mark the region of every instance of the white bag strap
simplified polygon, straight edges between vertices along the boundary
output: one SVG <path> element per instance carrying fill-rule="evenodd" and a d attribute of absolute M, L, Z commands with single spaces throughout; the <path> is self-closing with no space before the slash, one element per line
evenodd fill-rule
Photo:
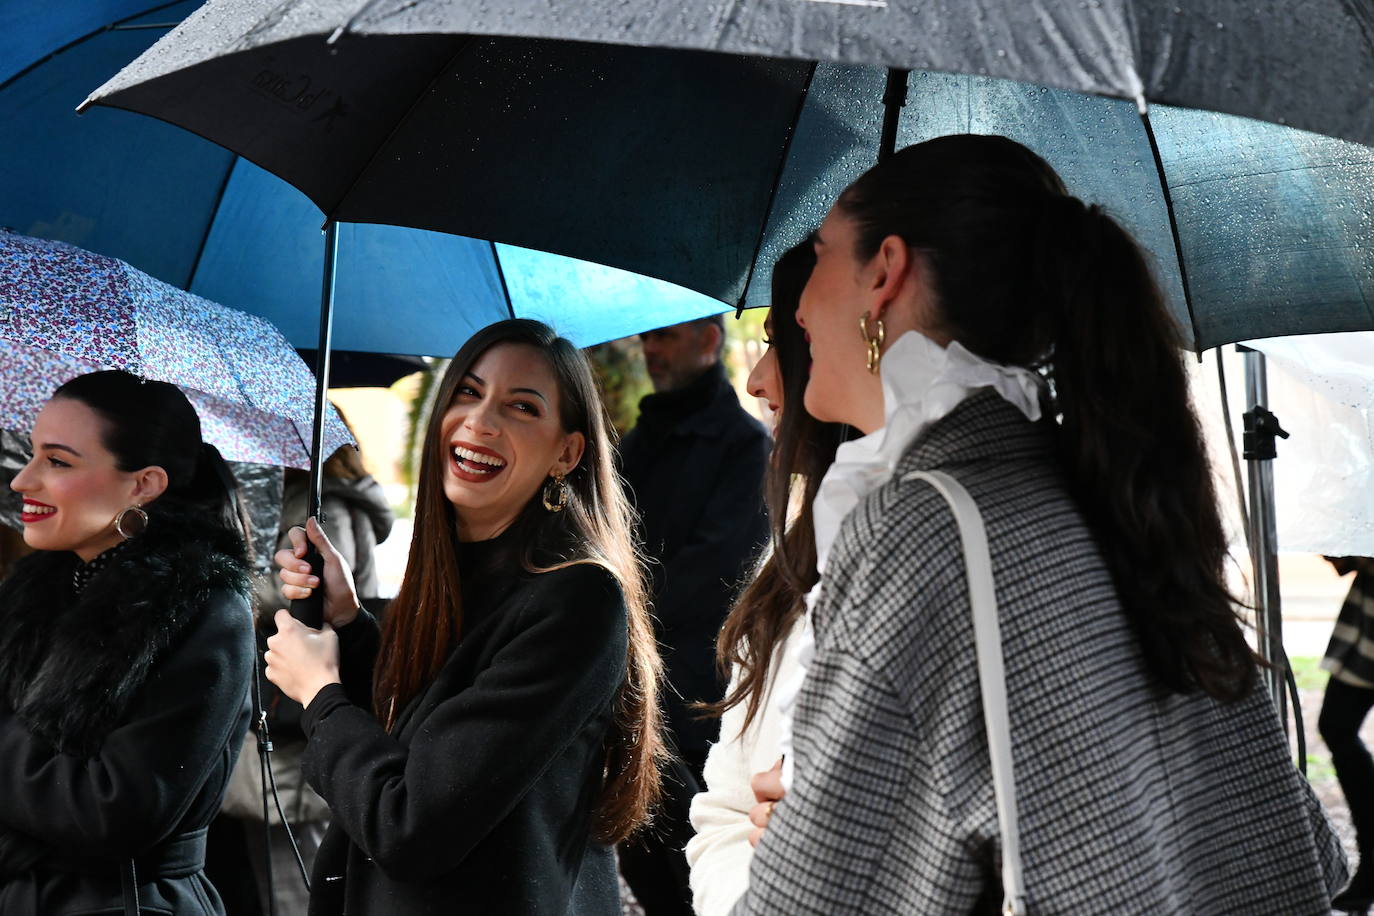
<path fill-rule="evenodd" d="M 990 554 L 985 527 L 977 505 L 964 487 L 950 475 L 938 471 L 918 472 L 905 475 L 903 481 L 922 480 L 934 487 L 948 502 L 959 526 L 967 573 L 974 628 L 978 668 L 1002 846 L 1003 913 L 1007 916 L 1022 916 L 1026 913 L 1008 706 L 1000 629 Z"/>

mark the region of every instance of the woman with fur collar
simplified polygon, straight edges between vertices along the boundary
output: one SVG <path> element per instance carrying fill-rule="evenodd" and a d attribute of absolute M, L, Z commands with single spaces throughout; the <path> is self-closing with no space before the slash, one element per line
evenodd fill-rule
<path fill-rule="evenodd" d="M 177 387 L 114 371 L 84 375 L 60 387 L 38 416 L 32 434 L 34 457 L 10 485 L 24 496 L 25 541 L 36 549 L 0 587 L 0 911 L 10 916 L 54 915 L 96 912 L 222 914 L 222 904 L 203 872 L 206 833 L 247 730 L 253 647 L 244 538 L 233 477 L 214 447 L 203 442 L 197 413 Z"/>

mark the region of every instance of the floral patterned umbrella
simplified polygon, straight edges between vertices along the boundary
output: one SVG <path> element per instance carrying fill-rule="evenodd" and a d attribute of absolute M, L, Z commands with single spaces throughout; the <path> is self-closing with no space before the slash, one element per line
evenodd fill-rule
<path fill-rule="evenodd" d="M 121 261 L 61 243 L 0 231 L 0 337 L 10 342 L 0 355 L 0 427 L 26 430 L 56 386 L 77 375 L 102 369 L 121 369 L 140 376 L 177 384 L 186 392 L 201 417 L 203 437 L 230 460 L 309 468 L 314 376 L 271 322 L 198 297 L 152 278 Z M 347 429 L 332 408 L 327 419 L 325 455 L 352 440 Z"/>

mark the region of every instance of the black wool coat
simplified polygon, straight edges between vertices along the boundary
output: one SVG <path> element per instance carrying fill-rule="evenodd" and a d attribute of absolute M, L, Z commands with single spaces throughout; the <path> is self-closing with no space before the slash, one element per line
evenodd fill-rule
<path fill-rule="evenodd" d="M 748 576 L 768 535 L 762 488 L 771 443 L 765 428 L 743 409 L 723 369 L 718 363 L 685 389 L 649 395 L 641 401 L 639 421 L 623 438 L 619 451 L 622 474 L 640 517 L 644 548 L 652 560 L 652 594 L 655 625 L 671 690 L 665 691 L 665 712 L 678 752 L 700 776 L 706 753 L 719 728 L 716 719 L 702 719 L 691 703 L 719 701 L 724 688 L 715 663 L 716 637 L 743 581 Z"/>
<path fill-rule="evenodd" d="M 8 916 L 51 916 L 123 912 L 121 869 L 133 857 L 142 912 L 200 916 L 224 913 L 218 896 L 203 874 L 204 832 L 217 811 L 248 726 L 253 637 L 242 544 L 156 515 L 147 532 L 121 548 L 78 595 L 71 584 L 79 559 L 69 552 L 40 552 L 22 560 L 0 588 L 0 912 Z"/>
<path fill-rule="evenodd" d="M 371 713 L 370 683 L 378 640 L 377 624 L 366 612 L 339 632 L 343 685 L 326 686 L 306 707 L 304 772 L 309 783 L 329 803 L 334 818 L 316 858 L 312 876 L 311 916 L 438 916 L 618 916 L 620 909 L 613 852 L 590 838 L 604 776 L 604 744 L 626 663 L 628 617 L 618 582 L 600 566 L 577 565 L 544 574 L 486 575 L 475 594 L 464 587 L 464 635 L 433 684 L 402 711 L 390 735 Z M 459 558 L 466 576 L 473 552 L 494 549 L 495 542 L 464 546 Z"/>

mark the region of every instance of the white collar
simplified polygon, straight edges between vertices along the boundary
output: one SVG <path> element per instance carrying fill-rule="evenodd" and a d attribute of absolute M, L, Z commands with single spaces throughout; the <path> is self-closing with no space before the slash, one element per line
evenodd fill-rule
<path fill-rule="evenodd" d="M 1032 370 L 994 363 L 975 355 L 955 341 L 944 348 L 919 332 L 909 331 L 901 335 L 882 357 L 881 370 L 885 425 L 863 438 L 842 444 L 817 493 L 814 509 L 818 567 L 822 572 L 841 522 L 864 495 L 887 481 L 914 439 L 978 390 L 990 387 L 1032 421 L 1039 420 L 1042 379 Z"/>

